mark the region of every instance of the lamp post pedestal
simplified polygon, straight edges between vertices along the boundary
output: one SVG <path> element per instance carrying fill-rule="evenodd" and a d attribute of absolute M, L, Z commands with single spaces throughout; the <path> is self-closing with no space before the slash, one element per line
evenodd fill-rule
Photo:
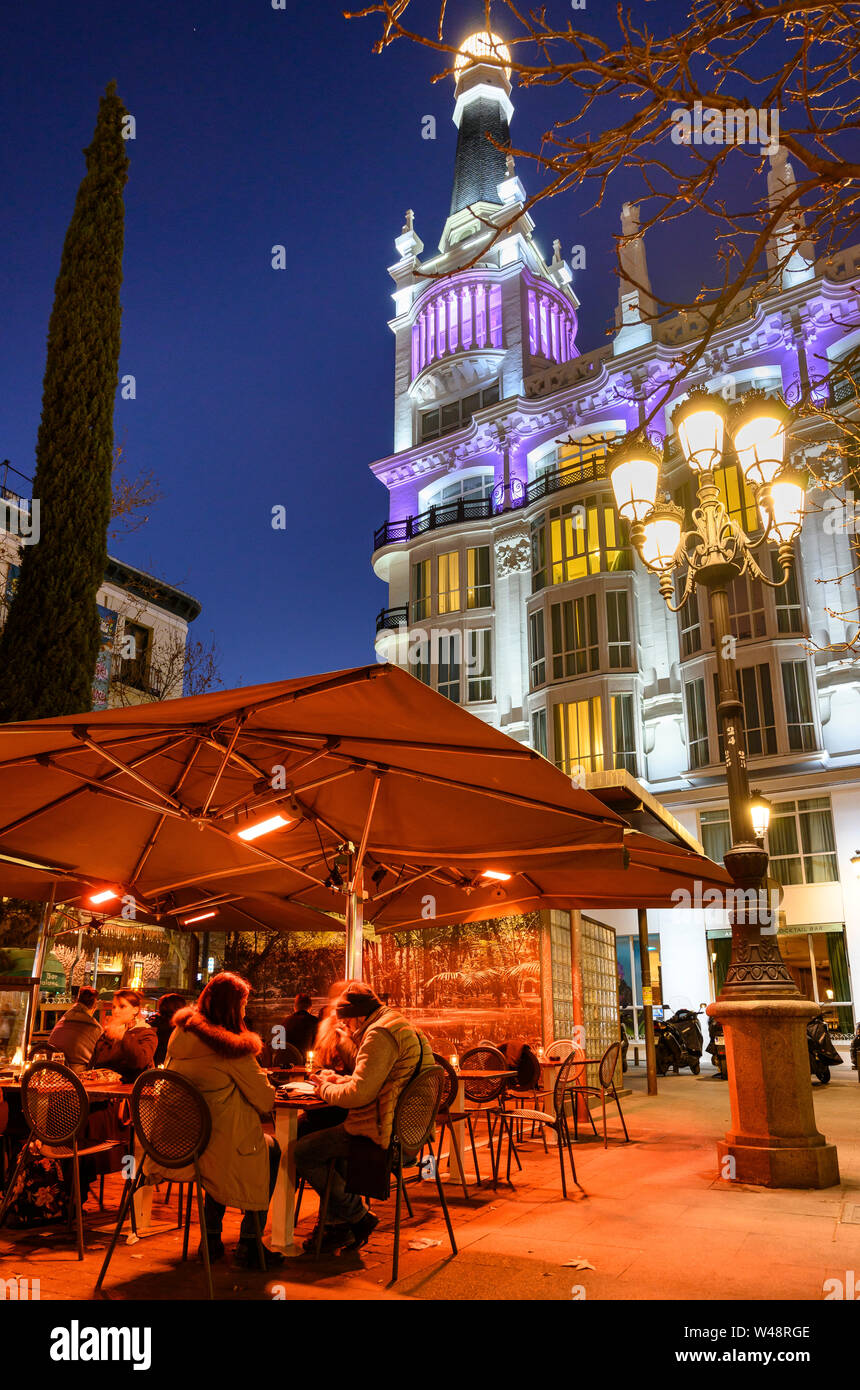
<path fill-rule="evenodd" d="M 731 1129 L 718 1144 L 721 1176 L 735 1182 L 786 1188 L 825 1188 L 840 1183 L 837 1151 L 816 1128 L 810 1079 L 806 1029 L 807 1022 L 818 1010 L 814 1003 L 798 998 L 721 998 L 706 1010 L 724 1025 L 731 1106 Z"/>

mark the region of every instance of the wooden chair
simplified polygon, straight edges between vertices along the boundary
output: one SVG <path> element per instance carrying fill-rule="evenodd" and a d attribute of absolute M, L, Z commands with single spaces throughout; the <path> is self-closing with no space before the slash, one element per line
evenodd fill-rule
<path fill-rule="evenodd" d="M 89 1114 L 89 1100 L 81 1081 L 70 1069 L 55 1062 L 45 1061 L 32 1064 L 24 1074 L 21 1090 L 21 1106 L 29 1131 L 0 1207 L 0 1228 L 4 1222 L 16 1180 L 30 1153 L 31 1143 L 36 1140 L 49 1149 L 44 1156 L 71 1163 L 72 1190 L 69 1208 L 69 1228 L 75 1223 L 78 1259 L 83 1261 L 84 1255 L 82 1203 L 80 1181 L 80 1159 L 124 1147 L 123 1141 L 114 1139 L 83 1146 L 79 1145 L 79 1139 L 86 1126 Z"/>

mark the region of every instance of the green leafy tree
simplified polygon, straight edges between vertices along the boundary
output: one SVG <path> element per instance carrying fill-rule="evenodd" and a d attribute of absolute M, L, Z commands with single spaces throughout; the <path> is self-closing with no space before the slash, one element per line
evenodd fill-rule
<path fill-rule="evenodd" d="M 40 505 L 40 540 L 24 549 L 18 585 L 0 641 L 0 720 L 11 721 L 77 713 L 91 708 L 92 684 L 100 642 L 96 595 L 104 577 L 107 555 L 107 532 L 111 514 L 111 475 L 114 458 L 113 416 L 120 346 L 120 298 L 124 225 L 123 191 L 129 167 L 121 128 L 125 111 L 112 82 L 102 97 L 93 140 L 85 152 L 87 165 L 65 240 L 50 322 L 33 492 Z"/>

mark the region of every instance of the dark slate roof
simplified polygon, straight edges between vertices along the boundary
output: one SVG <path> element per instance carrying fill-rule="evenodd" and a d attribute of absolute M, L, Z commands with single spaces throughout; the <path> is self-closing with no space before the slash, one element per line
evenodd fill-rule
<path fill-rule="evenodd" d="M 481 97 L 465 107 L 459 127 L 450 215 L 455 213 L 478 201 L 500 204 L 497 187 L 506 177 L 506 157 L 504 152 L 495 148 L 486 137 L 488 133 L 503 145 L 510 145 L 509 125 L 499 102 Z"/>
<path fill-rule="evenodd" d="M 130 593 L 189 622 L 194 621 L 202 610 L 199 601 L 175 587 L 153 577 L 145 572 L 109 556 L 105 572 L 105 581 L 125 590 Z"/>

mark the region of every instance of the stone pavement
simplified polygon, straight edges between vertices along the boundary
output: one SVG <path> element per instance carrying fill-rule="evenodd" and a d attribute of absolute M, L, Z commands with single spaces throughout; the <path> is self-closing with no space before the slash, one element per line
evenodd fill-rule
<path fill-rule="evenodd" d="M 727 1086 L 707 1067 L 697 1079 L 687 1072 L 659 1080 L 660 1096 L 648 1098 L 642 1069 L 632 1069 L 626 1079 L 633 1092 L 622 1101 L 633 1143 L 618 1142 L 619 1127 L 610 1115 L 610 1145 L 583 1137 L 574 1152 L 582 1191 L 563 1203 L 556 1153 L 545 1155 L 538 1139 L 524 1145 L 514 1187 L 480 1188 L 467 1206 L 459 1188 L 447 1188 L 459 1254 L 452 1260 L 433 1183 L 413 1184 L 415 1220 L 404 1215 L 399 1283 L 389 1289 L 393 1232 L 393 1204 L 377 1207 L 383 1223 L 363 1251 L 312 1262 L 294 1259 L 265 1276 L 235 1269 L 227 1262 L 214 1266 L 217 1297 L 239 1299 L 570 1300 L 574 1295 L 592 1300 L 823 1300 L 827 1279 L 860 1278 L 860 1084 L 847 1065 L 835 1071 L 829 1087 L 814 1086 L 817 1125 L 839 1151 L 841 1186 L 823 1191 L 779 1191 L 734 1186 L 718 1178 L 715 1145 L 729 1119 Z M 109 1219 L 87 1210 L 87 1256 L 81 1265 L 70 1247 L 41 1233 L 0 1232 L 0 1278 L 39 1278 L 42 1300 L 90 1297 L 101 1261 Z M 111 1299 L 196 1300 L 203 1294 L 202 1268 L 194 1262 L 180 1265 L 181 1238 L 169 1228 L 129 1246 L 121 1240 L 107 1278 Z M 298 1234 L 307 1235 L 314 1220 L 314 1202 L 306 1200 Z M 237 1232 L 239 1216 L 229 1212 L 224 1230 L 228 1245 Z M 176 1213 L 155 1201 L 156 1224 Z M 408 1243 L 426 1238 L 440 1243 L 413 1252 Z M 118 1197 L 118 1185 L 108 1183 L 105 1198 L 111 1207 Z M 594 1268 L 576 1269 L 570 1261 L 585 1261 Z"/>

